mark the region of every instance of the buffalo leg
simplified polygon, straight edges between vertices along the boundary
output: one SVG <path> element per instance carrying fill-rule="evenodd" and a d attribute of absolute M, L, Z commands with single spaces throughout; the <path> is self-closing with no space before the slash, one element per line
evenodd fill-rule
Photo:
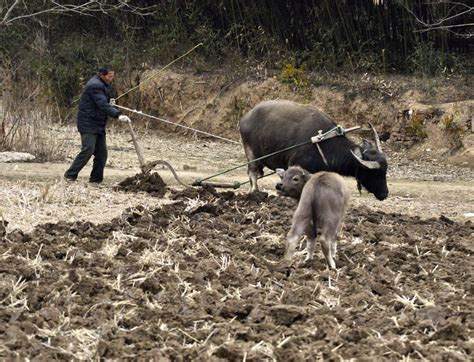
<path fill-rule="evenodd" d="M 250 185 L 249 192 L 253 192 L 258 191 L 258 187 L 257 180 L 259 175 L 263 175 L 263 167 L 260 162 L 256 161 L 252 162 L 256 157 L 252 151 L 249 147 L 244 148 L 247 159 L 249 161 L 247 173 L 248 173 Z"/>
<path fill-rule="evenodd" d="M 253 192 L 258 191 L 257 176 L 257 172 L 255 172 L 249 165 L 248 172 L 250 184 L 250 187 L 249 192 Z"/>
<path fill-rule="evenodd" d="M 263 175 L 263 166 L 259 163 L 255 162 L 248 166 L 248 172 L 250 183 L 250 192 L 259 191 L 257 181 L 258 177 L 264 176 Z"/>

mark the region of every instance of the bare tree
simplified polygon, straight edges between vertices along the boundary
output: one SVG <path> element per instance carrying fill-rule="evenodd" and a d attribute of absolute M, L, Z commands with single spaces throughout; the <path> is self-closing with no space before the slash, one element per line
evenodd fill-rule
<path fill-rule="evenodd" d="M 50 0 L 43 0 L 41 6 L 34 8 L 25 0 L 1 0 L 0 5 L 0 27 L 6 27 L 22 19 L 34 19 L 36 20 L 42 16 L 49 14 L 80 15 L 92 16 L 95 13 L 100 13 L 109 14 L 118 11 L 132 13 L 141 16 L 145 16 L 153 14 L 156 6 L 134 6 L 130 0 L 100 0 L 78 1 L 67 3 Z"/>
<path fill-rule="evenodd" d="M 433 1 L 426 1 L 425 6 L 442 6 L 446 8 L 442 17 L 436 18 L 429 22 L 420 18 L 410 9 L 405 4 L 405 2 L 399 1 L 399 4 L 408 12 L 412 15 L 420 27 L 421 28 L 414 32 L 427 32 L 437 30 L 441 30 L 448 31 L 462 38 L 470 38 L 474 37 L 474 22 L 462 21 L 470 15 L 474 14 L 474 6 L 470 6 L 465 3 L 442 0 L 437 0 Z M 466 27 L 466 31 L 462 32 L 459 30 Z"/>

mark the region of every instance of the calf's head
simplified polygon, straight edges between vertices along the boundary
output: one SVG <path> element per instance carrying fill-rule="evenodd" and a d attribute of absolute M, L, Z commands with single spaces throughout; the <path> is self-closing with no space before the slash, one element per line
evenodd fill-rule
<path fill-rule="evenodd" d="M 280 176 L 281 180 L 276 184 L 276 188 L 278 195 L 290 197 L 295 199 L 299 199 L 301 195 L 304 186 L 311 176 L 309 172 L 298 166 L 292 166 L 286 170 L 280 169 L 276 169 L 276 173 Z"/>

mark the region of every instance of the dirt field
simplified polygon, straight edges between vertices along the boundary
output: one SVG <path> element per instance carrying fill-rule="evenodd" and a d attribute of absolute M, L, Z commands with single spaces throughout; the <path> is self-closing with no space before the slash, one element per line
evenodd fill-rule
<path fill-rule="evenodd" d="M 110 153 L 105 186 L 89 187 L 86 169 L 77 183 L 67 184 L 59 180 L 67 164 L 1 164 L 1 214 L 8 225 L 0 226 L 0 317 L 4 325 L 0 334 L 0 358 L 10 360 L 18 357 L 38 360 L 119 358 L 124 359 L 150 358 L 166 360 L 315 360 L 320 359 L 401 360 L 416 359 L 465 361 L 472 359 L 474 330 L 472 256 L 474 249 L 474 198 L 473 172 L 421 158 L 408 162 L 402 154 L 387 150 L 390 164 L 389 179 L 390 197 L 382 203 L 369 194 L 357 195 L 354 179 L 346 179 L 352 191 L 351 207 L 341 230 L 336 272 L 328 271 L 318 245 L 314 263 L 304 264 L 304 247 L 298 252 L 292 264 L 282 262 L 284 240 L 296 204 L 291 200 L 274 196 L 274 175 L 264 180 L 262 193 L 247 196 L 245 188 L 234 191 L 196 188 L 186 189 L 178 185 L 167 169 L 156 169 L 169 187 L 156 184 L 155 193 L 116 191 L 114 185 L 138 172 L 136 156 L 126 133 L 111 129 L 109 136 Z M 186 183 L 245 161 L 240 146 L 185 138 L 160 138 L 141 132 L 146 160 L 167 159 Z M 77 150 L 78 137 L 73 132 L 63 139 L 69 160 Z M 217 179 L 223 181 L 246 181 L 245 168 Z"/>

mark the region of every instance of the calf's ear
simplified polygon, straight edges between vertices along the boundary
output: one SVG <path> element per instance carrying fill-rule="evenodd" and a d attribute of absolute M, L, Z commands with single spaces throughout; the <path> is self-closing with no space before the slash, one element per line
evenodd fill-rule
<path fill-rule="evenodd" d="M 285 170 L 281 168 L 276 168 L 278 169 L 275 169 L 276 174 L 281 178 L 283 178 L 285 171 Z"/>
<path fill-rule="evenodd" d="M 305 183 L 310 179 L 311 175 L 309 172 L 305 171 L 303 172 L 303 176 Z"/>

